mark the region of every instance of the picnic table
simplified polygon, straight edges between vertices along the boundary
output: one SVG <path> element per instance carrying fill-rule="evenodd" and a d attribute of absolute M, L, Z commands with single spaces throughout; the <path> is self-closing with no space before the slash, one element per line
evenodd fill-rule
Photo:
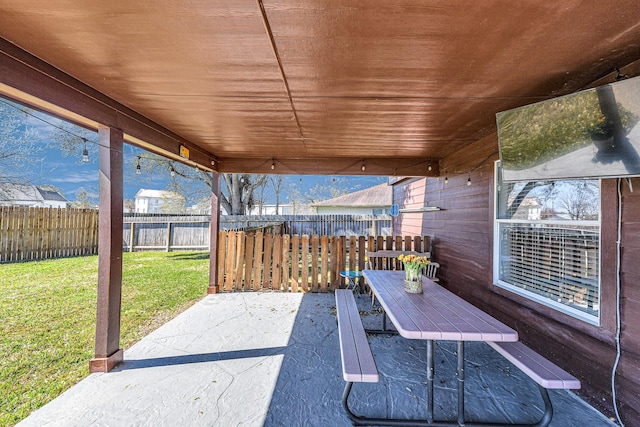
<path fill-rule="evenodd" d="M 364 330 L 352 291 L 347 289 L 335 290 L 343 375 L 346 382 L 342 400 L 343 407 L 355 425 L 430 426 L 462 425 L 471 426 L 497 426 L 544 427 L 550 423 L 553 415 L 553 409 L 547 389 L 571 389 L 580 388 L 580 381 L 519 341 L 517 332 L 471 304 L 425 277 L 422 277 L 424 292 L 420 294 L 406 293 L 403 286 L 404 271 L 364 270 L 363 275 L 385 311 L 382 330 Z M 378 382 L 379 378 L 378 369 L 367 341 L 366 333 L 398 333 L 405 338 L 427 340 L 427 420 L 378 418 L 357 415 L 349 408 L 349 397 L 354 383 Z M 464 345 L 465 341 L 484 341 L 537 383 L 544 405 L 544 411 L 540 419 L 532 423 L 466 422 L 464 416 L 464 404 L 465 358 Z M 451 340 L 457 342 L 457 356 L 458 404 L 456 421 L 434 421 L 434 340 Z M 397 331 L 386 330 L 386 316 L 391 319 Z"/>
<path fill-rule="evenodd" d="M 439 285 L 428 279 L 423 277 L 423 294 L 411 294 L 404 291 L 402 284 L 404 271 L 364 270 L 363 275 L 400 335 L 406 338 L 427 340 L 427 377 L 428 397 L 427 404 L 428 422 L 433 422 L 434 358 L 434 340 L 451 340 L 457 342 L 458 413 L 458 424 L 464 424 L 464 342 L 469 341 L 512 342 L 518 341 L 518 335 L 516 331 Z M 366 331 L 370 332 L 388 332 L 386 331 Z"/>

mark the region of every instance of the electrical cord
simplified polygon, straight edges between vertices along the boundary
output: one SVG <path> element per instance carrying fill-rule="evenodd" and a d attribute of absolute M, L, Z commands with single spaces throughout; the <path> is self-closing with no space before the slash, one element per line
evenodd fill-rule
<path fill-rule="evenodd" d="M 615 415 L 620 426 L 624 427 L 624 423 L 622 421 L 618 410 L 616 393 L 615 380 L 617 369 L 621 355 L 621 344 L 620 340 L 621 330 L 621 305 L 620 301 L 621 285 L 620 271 L 621 265 L 621 234 L 622 212 L 621 178 L 617 178 L 618 209 L 617 230 L 616 255 L 616 332 L 615 336 L 616 350 L 616 356 L 611 375 L 612 398 Z"/>

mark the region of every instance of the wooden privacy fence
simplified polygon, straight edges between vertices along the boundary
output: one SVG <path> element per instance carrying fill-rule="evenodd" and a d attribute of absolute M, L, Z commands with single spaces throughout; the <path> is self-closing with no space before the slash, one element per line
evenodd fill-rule
<path fill-rule="evenodd" d="M 365 251 L 384 250 L 397 250 L 425 252 L 430 251 L 431 240 L 428 236 L 420 237 L 384 236 L 372 237 L 357 236 L 281 235 L 227 231 L 220 231 L 218 245 L 218 281 L 222 291 L 250 291 L 267 290 L 287 292 L 325 292 L 345 286 L 339 273 L 345 269 L 360 270 L 365 269 Z M 375 267 L 381 267 L 380 263 L 384 263 L 393 268 L 402 268 L 398 260 L 375 259 Z"/>
<path fill-rule="evenodd" d="M 0 210 L 0 262 L 12 262 L 52 258 L 97 254 L 98 248 L 98 211 L 89 209 L 43 208 L 37 208 L 18 206 L 2 206 Z"/>
<path fill-rule="evenodd" d="M 209 250 L 210 242 L 210 216 L 204 215 L 195 216 L 191 215 L 125 215 L 123 227 L 123 250 L 131 252 L 138 251 L 160 251 L 189 250 Z"/>

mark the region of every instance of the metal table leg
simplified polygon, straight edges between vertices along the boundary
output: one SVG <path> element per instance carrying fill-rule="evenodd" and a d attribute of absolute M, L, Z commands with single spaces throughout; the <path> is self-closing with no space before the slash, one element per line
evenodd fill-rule
<path fill-rule="evenodd" d="M 428 389 L 427 404 L 427 419 L 430 424 L 434 421 L 434 340 L 427 340 L 427 385 Z"/>

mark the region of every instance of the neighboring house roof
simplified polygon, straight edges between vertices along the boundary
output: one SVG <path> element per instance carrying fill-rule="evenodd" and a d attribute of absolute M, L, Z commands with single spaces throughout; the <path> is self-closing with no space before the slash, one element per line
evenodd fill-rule
<path fill-rule="evenodd" d="M 312 204 L 312 206 L 330 206 L 334 207 L 349 206 L 369 207 L 374 206 L 392 206 L 392 196 L 393 188 L 386 183 L 379 185 L 347 194 L 323 201 Z"/>
<path fill-rule="evenodd" d="M 36 203 L 51 202 L 67 202 L 67 200 L 60 192 L 53 190 L 47 190 L 33 185 L 6 183 L 2 183 L 0 186 L 0 201 L 21 202 L 32 202 Z"/>
<path fill-rule="evenodd" d="M 135 198 L 143 198 L 166 199 L 172 198 L 176 199 L 184 199 L 184 196 L 176 192 L 164 190 L 158 190 L 146 189 L 142 188 L 136 193 Z"/>
<path fill-rule="evenodd" d="M 39 188 L 37 188 L 43 199 L 47 201 L 56 201 L 67 202 L 67 201 L 62 194 L 61 195 L 58 191 L 48 190 L 44 190 L 38 187 Z"/>

